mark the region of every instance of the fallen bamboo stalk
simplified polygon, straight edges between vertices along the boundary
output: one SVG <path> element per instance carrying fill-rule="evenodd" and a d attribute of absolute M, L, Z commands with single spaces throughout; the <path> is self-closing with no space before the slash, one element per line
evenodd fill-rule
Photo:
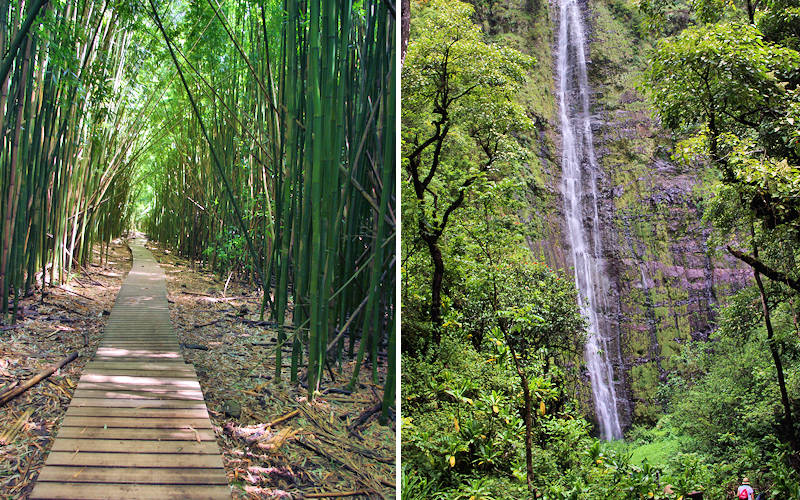
<path fill-rule="evenodd" d="M 219 318 L 215 320 L 207 323 L 193 325 L 193 329 L 196 329 L 216 324 L 223 320 L 225 318 Z"/>
<path fill-rule="evenodd" d="M 59 363 L 44 370 L 18 387 L 7 392 L 0 396 L 0 407 L 17 396 L 21 394 L 51 375 L 56 371 L 64 366 L 78 357 L 78 352 L 74 352 Z"/>
<path fill-rule="evenodd" d="M 267 424 L 267 426 L 272 427 L 273 427 L 278 424 L 288 420 L 299 414 L 299 410 L 297 409 L 296 409 L 274 420 Z"/>
<path fill-rule="evenodd" d="M 353 466 L 342 459 L 332 454 L 327 452 L 321 447 L 316 446 L 304 439 L 300 438 L 295 440 L 294 442 L 304 448 L 317 454 L 322 457 L 327 459 L 335 463 L 338 463 L 354 473 L 363 477 L 363 472 L 358 470 Z M 390 489 L 394 490 L 395 484 L 383 479 L 369 476 L 370 479 L 390 488 Z"/>
<path fill-rule="evenodd" d="M 373 406 L 368 409 L 361 414 L 355 422 L 348 426 L 348 431 L 355 431 L 359 427 L 367 422 L 369 418 L 376 414 L 381 410 L 382 406 L 382 402 L 378 402 Z"/>
<path fill-rule="evenodd" d="M 0 388 L 0 398 L 2 398 L 4 394 L 6 394 L 12 390 L 19 385 L 19 381 L 15 380 L 6 386 Z"/>
<path fill-rule="evenodd" d="M 358 491 L 340 492 L 334 492 L 312 493 L 305 493 L 304 496 L 306 498 L 329 498 L 342 497 L 357 496 L 361 495 L 366 496 L 371 492 L 367 490 L 356 490 Z"/>

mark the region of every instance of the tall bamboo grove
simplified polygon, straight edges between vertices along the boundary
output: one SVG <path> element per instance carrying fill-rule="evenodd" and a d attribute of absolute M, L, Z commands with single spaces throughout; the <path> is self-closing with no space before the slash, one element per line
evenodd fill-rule
<path fill-rule="evenodd" d="M 137 223 L 153 238 L 218 272 L 249 281 L 264 291 L 262 315 L 269 314 L 278 332 L 275 378 L 306 384 L 312 397 L 347 361 L 356 363 L 350 386 L 355 389 L 361 365 L 368 367 L 373 383 L 385 383 L 384 420 L 394 399 L 395 131 L 394 9 L 388 1 L 202 0 L 161 2 L 90 0 L 0 0 L 0 131 L 0 304 L 4 323 L 13 321 L 20 297 L 65 282 L 73 270 L 90 262 L 96 242 L 105 243 Z M 134 214 L 132 205 L 146 197 L 147 215 Z"/>
<path fill-rule="evenodd" d="M 204 0 L 194 3 L 185 16 L 192 29 L 180 34 L 169 25 L 167 9 L 151 1 L 150 11 L 178 75 L 171 93 L 172 107 L 184 109 L 190 116 L 172 128 L 173 151 L 159 159 L 154 201 L 146 222 L 148 234 L 225 275 L 237 274 L 265 289 L 262 315 L 267 310 L 278 330 L 275 379 L 287 378 L 306 384 L 311 396 L 334 376 L 334 366 L 355 359 L 355 372 L 349 384 L 355 389 L 361 365 L 367 360 L 373 381 L 377 384 L 385 367 L 384 420 L 394 399 L 395 229 L 395 62 L 394 11 L 386 0 L 321 2 L 291 0 L 258 2 Z"/>
<path fill-rule="evenodd" d="M 140 151 L 134 128 L 126 127 L 137 108 L 129 105 L 129 95 L 124 92 L 126 56 L 132 37 L 129 31 L 131 12 L 120 6 L 113 6 L 105 2 L 59 2 L 43 0 L 0 1 L 0 53 L 3 59 L 0 68 L 0 205 L 0 306 L 4 323 L 13 321 L 20 297 L 34 292 L 37 287 L 55 286 L 64 282 L 72 270 L 91 261 L 93 244 L 108 241 L 122 231 L 128 220 L 127 202 L 133 165 Z"/>

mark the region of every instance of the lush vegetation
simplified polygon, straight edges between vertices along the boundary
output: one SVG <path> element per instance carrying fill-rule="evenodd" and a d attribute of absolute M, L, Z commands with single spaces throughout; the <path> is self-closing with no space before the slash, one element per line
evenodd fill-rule
<path fill-rule="evenodd" d="M 570 274 L 547 267 L 530 243 L 548 219 L 541 211 L 528 218 L 532 196 L 547 197 L 533 126 L 525 115 L 539 121 L 537 103 L 527 92 L 531 81 L 547 82 L 537 47 L 526 50 L 508 34 L 548 20 L 530 21 L 525 15 L 537 11 L 537 1 L 524 7 L 487 2 L 412 2 L 410 38 L 403 70 L 402 158 L 403 184 L 402 298 L 403 304 L 403 498 L 436 498 L 679 498 L 699 489 L 708 498 L 730 498 L 743 475 L 770 498 L 800 498 L 800 345 L 796 302 L 800 284 L 797 268 L 800 170 L 800 57 L 798 39 L 800 3 L 782 1 L 762 2 L 609 2 L 610 8 L 624 13 L 634 32 L 652 44 L 647 73 L 639 84 L 649 97 L 649 105 L 673 139 L 671 160 L 696 172 L 703 222 L 711 231 L 710 246 L 735 258 L 753 277 L 751 284 L 719 303 L 715 328 L 708 341 L 687 342 L 669 361 L 670 370 L 659 383 L 647 420 L 635 421 L 622 442 L 598 442 L 588 416 L 581 360 L 583 333 Z"/>
<path fill-rule="evenodd" d="M 125 228 L 129 216 L 125 202 L 129 194 L 132 165 L 146 145 L 137 139 L 135 124 L 146 111 L 147 97 L 136 98 L 136 89 L 128 84 L 141 60 L 130 48 L 138 42 L 132 34 L 134 19 L 130 6 L 64 2 L 4 2 L 0 6 L 0 53 L 4 54 L 0 74 L 0 127 L 3 131 L 0 158 L 0 220 L 0 304 L 4 317 L 12 317 L 20 296 L 31 292 L 36 283 L 53 285 L 64 281 L 72 267 L 86 265 L 91 259 L 92 243 L 99 241 L 106 242 Z"/>
<path fill-rule="evenodd" d="M 64 283 L 75 268 L 91 263 L 93 244 L 108 242 L 134 226 L 145 230 L 150 237 L 225 276 L 248 282 L 263 292 L 262 320 L 267 310 L 278 332 L 275 380 L 285 377 L 306 385 L 311 397 L 322 387 L 327 365 L 355 359 L 352 389 L 366 357 L 375 383 L 385 383 L 384 420 L 394 400 L 394 332 L 395 132 L 396 108 L 394 12 L 388 1 L 376 0 L 353 2 L 245 1 L 141 2 L 0 1 L 2 68 L 0 72 L 0 125 L 3 129 L 0 184 L 0 289 L 4 322 L 15 321 L 14 307 L 21 296 Z M 293 346 L 290 360 L 282 360 L 282 347 Z"/>

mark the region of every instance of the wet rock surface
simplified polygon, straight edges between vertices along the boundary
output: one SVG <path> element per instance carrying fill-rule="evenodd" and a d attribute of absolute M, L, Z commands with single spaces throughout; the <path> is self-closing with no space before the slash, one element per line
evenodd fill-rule
<path fill-rule="evenodd" d="M 600 210 L 607 270 L 618 307 L 616 314 L 624 372 L 622 392 L 628 396 L 628 420 L 652 420 L 659 407 L 655 391 L 669 372 L 680 369 L 674 358 L 686 341 L 707 339 L 714 328 L 716 306 L 749 281 L 750 273 L 730 257 L 711 247 L 709 227 L 702 220 L 701 196 L 703 165 L 683 166 L 671 160 L 671 138 L 660 126 L 654 113 L 635 86 L 645 65 L 648 46 L 636 36 L 635 29 L 616 3 L 610 10 L 610 2 L 591 2 L 588 13 L 594 30 L 590 50 L 594 61 L 609 60 L 609 65 L 591 67 L 591 84 L 594 89 L 595 141 L 602 172 Z"/>

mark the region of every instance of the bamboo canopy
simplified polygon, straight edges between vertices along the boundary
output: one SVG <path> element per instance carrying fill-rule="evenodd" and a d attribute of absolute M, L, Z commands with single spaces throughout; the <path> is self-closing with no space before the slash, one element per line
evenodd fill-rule
<path fill-rule="evenodd" d="M 355 389 L 359 368 L 368 359 L 374 382 L 385 379 L 384 420 L 394 400 L 395 312 L 395 31 L 393 6 L 384 0 L 322 2 L 318 0 L 197 0 L 190 2 L 0 0 L 0 54 L 4 54 L 0 74 L 0 294 L 4 324 L 14 322 L 20 298 L 66 282 L 73 271 L 94 261 L 92 251 L 133 228 L 219 274 L 236 277 L 263 291 L 262 319 L 267 314 L 278 330 L 275 379 L 307 384 L 311 398 L 323 385 L 326 367 L 355 360 L 357 369 L 350 386 Z M 282 347 L 291 345 L 291 359 L 283 359 Z"/>

